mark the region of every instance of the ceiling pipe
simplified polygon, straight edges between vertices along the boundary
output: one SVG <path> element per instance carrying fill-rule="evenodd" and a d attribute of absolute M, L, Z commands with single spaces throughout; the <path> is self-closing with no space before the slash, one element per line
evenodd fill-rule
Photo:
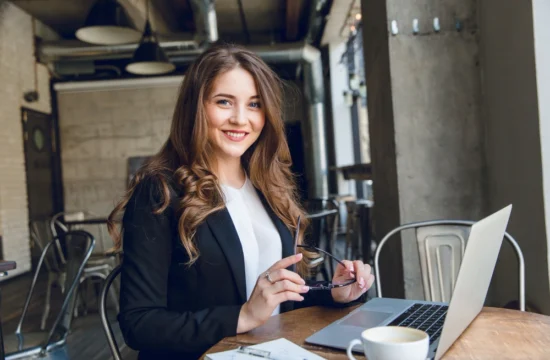
<path fill-rule="evenodd" d="M 131 44 L 109 45 L 91 45 L 79 41 L 69 40 L 63 40 L 61 41 L 55 41 L 41 42 L 37 44 L 39 61 L 44 63 L 51 62 L 64 61 L 87 60 L 91 61 L 95 60 L 118 59 L 132 58 L 133 54 L 139 45 L 138 43 Z M 175 41 L 163 41 L 158 43 L 165 51 L 173 56 L 180 54 L 200 54 L 203 50 L 199 49 L 195 40 L 179 40 Z"/>
<path fill-rule="evenodd" d="M 190 3 L 193 10 L 195 22 L 197 29 L 197 37 L 199 42 L 205 41 L 209 43 L 217 42 L 218 36 L 217 18 L 215 9 L 214 0 L 191 0 Z"/>
<path fill-rule="evenodd" d="M 282 44 L 275 46 L 252 46 L 247 48 L 257 53 L 267 63 L 301 63 L 303 67 L 305 96 L 308 104 L 308 118 L 304 128 L 305 132 L 304 139 L 306 143 L 306 160 L 308 176 L 308 197 L 313 198 L 327 198 L 329 194 L 328 187 L 328 163 L 326 133 L 325 98 L 322 60 L 320 50 L 308 44 L 291 43 L 293 44 Z"/>

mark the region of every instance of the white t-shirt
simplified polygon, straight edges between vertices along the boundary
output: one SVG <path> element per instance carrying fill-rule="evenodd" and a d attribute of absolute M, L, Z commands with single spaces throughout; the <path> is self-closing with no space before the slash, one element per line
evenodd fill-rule
<path fill-rule="evenodd" d="M 280 235 L 272 220 L 263 205 L 255 188 L 247 177 L 244 185 L 239 189 L 226 185 L 222 184 L 221 187 L 224 193 L 226 206 L 232 219 L 241 243 L 244 257 L 247 301 L 249 299 L 258 278 L 262 274 L 277 261 L 282 259 L 282 245 Z M 278 314 L 280 309 L 278 307 L 274 310 L 273 315 Z"/>

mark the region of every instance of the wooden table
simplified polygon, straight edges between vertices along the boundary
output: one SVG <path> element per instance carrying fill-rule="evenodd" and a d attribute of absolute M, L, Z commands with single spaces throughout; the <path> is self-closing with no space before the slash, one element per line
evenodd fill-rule
<path fill-rule="evenodd" d="M 513 310 L 486 307 L 459 338 L 444 356 L 443 360 L 468 359 L 550 359 L 550 317 L 533 313 L 522 312 Z M 334 309 L 319 307 L 311 307 L 293 311 L 272 317 L 266 324 L 248 333 L 224 339 L 206 352 L 210 353 L 234 349 L 241 345 L 251 345 L 283 337 L 327 359 L 343 360 L 348 358 L 343 351 L 303 343 L 305 339 L 313 333 L 350 312 L 356 307 L 341 309 Z M 357 358 L 365 358 L 357 355 Z"/>

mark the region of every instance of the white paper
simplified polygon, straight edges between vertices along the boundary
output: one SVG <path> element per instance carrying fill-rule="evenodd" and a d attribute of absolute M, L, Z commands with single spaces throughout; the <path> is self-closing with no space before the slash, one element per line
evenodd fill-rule
<path fill-rule="evenodd" d="M 251 348 L 270 352 L 269 360 L 322 360 L 325 359 L 283 338 L 255 345 L 247 346 Z M 240 353 L 236 349 L 232 350 L 216 353 L 206 355 L 206 359 L 211 360 L 261 360 L 261 357 Z"/>

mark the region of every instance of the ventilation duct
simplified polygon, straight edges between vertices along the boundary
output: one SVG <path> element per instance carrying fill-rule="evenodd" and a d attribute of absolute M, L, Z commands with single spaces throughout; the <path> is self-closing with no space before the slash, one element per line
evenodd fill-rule
<path fill-rule="evenodd" d="M 216 42 L 218 39 L 217 18 L 214 4 L 214 0 L 191 0 L 191 5 L 193 10 L 195 22 L 197 25 L 197 32 L 198 40 L 200 41 L 204 40 L 210 43 Z"/>

